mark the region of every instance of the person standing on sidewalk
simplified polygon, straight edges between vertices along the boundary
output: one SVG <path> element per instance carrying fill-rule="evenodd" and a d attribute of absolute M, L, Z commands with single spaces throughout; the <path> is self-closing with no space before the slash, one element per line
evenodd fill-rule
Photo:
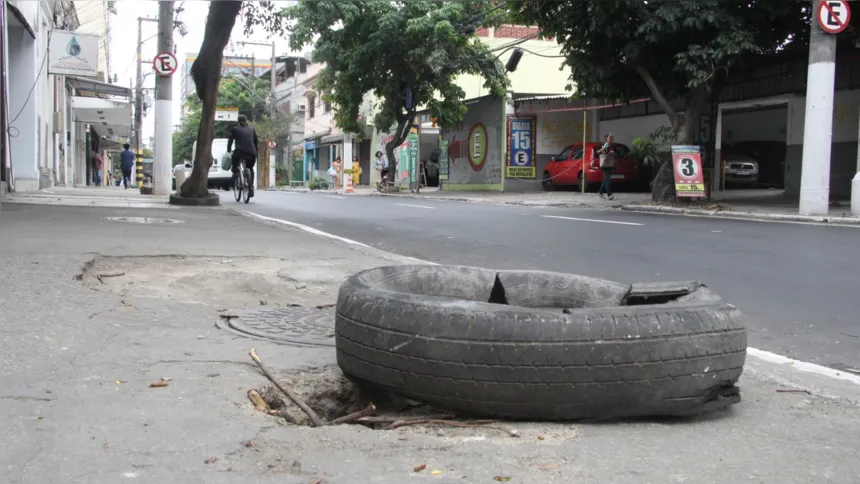
<path fill-rule="evenodd" d="M 377 151 L 375 154 L 374 164 L 374 168 L 377 174 L 376 181 L 377 179 L 377 186 L 383 183 L 388 171 L 388 160 L 384 156 L 382 151 Z"/>
<path fill-rule="evenodd" d="M 614 196 L 611 189 L 611 181 L 615 166 L 615 149 L 613 145 L 614 135 L 610 133 L 605 136 L 605 144 L 598 150 L 599 158 L 599 167 L 603 174 L 603 181 L 598 192 L 599 197 L 603 198 L 605 193 L 609 200 L 614 200 Z"/>
<path fill-rule="evenodd" d="M 131 176 L 135 161 L 135 155 L 130 150 L 130 144 L 127 143 L 123 145 L 124 150 L 120 156 L 122 176 L 122 181 L 124 189 L 128 189 L 131 182 Z"/>
<path fill-rule="evenodd" d="M 103 161 L 100 155 L 96 152 L 92 152 L 91 155 L 92 163 L 91 167 L 92 167 L 93 184 L 97 187 L 101 187 L 102 175 Z"/>

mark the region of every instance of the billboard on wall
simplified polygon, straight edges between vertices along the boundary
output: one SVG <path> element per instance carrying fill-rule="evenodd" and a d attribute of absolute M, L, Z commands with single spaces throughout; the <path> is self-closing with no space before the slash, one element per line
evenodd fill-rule
<path fill-rule="evenodd" d="M 60 75 L 67 75 L 83 77 L 98 77 L 98 52 L 99 36 L 59 30 L 53 30 L 51 34 L 49 49 L 48 70 L 49 74 Z"/>
<path fill-rule="evenodd" d="M 508 116 L 507 133 L 508 157 L 506 161 L 506 176 L 513 178 L 536 178 L 535 156 L 536 134 L 536 116 Z"/>

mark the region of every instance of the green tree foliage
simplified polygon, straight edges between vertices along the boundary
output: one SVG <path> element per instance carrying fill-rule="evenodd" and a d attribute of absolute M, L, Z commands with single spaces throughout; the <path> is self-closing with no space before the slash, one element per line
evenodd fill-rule
<path fill-rule="evenodd" d="M 730 71 L 746 62 L 805 48 L 809 29 L 809 3 L 780 0 L 751 0 L 743 2 L 716 0 L 679 1 L 674 0 L 507 0 L 515 18 L 539 27 L 544 35 L 555 38 L 562 46 L 566 66 L 571 70 L 570 79 L 578 97 L 628 100 L 649 95 L 668 115 L 677 143 L 693 143 L 699 115 L 709 102 L 715 100 Z M 671 172 L 665 163 L 654 185 L 654 199 L 663 200 L 674 196 L 674 186 L 671 181 Z M 674 109 L 673 102 L 683 102 L 683 109 Z"/>
<path fill-rule="evenodd" d="M 309 0 L 285 10 L 281 19 L 269 17 L 259 22 L 271 32 L 277 29 L 270 26 L 286 18 L 292 23 L 290 44 L 295 50 L 313 44 L 313 61 L 326 64 L 317 81 L 317 89 L 326 100 L 335 104 L 335 123 L 347 132 L 359 133 L 363 128 L 359 112 L 366 94 L 371 93 L 376 97 L 378 109 L 372 124 L 382 132 L 394 131 L 394 138 L 385 148 L 392 163 L 394 149 L 404 141 L 419 106 L 429 107 L 441 126 L 452 126 L 461 120 L 467 109 L 463 102 L 465 93 L 455 82 L 457 75 L 466 73 L 483 76 L 488 91 L 496 95 L 504 95 L 508 82 L 503 68 L 489 49 L 474 36 L 474 27 L 495 7 L 487 0 L 456 2 L 441 0 L 414 0 L 395 2 L 387 0 Z M 407 90 L 411 91 L 411 103 L 407 102 Z"/>
<path fill-rule="evenodd" d="M 285 125 L 290 123 L 293 119 L 282 115 L 277 116 L 274 120 L 269 119 L 270 85 L 269 79 L 257 78 L 247 75 L 229 75 L 222 79 L 218 91 L 218 106 L 238 108 L 240 114 L 246 115 L 249 120 L 255 120 L 255 129 L 258 124 L 265 126 L 265 133 L 260 133 L 258 127 L 258 133 L 261 138 L 270 137 L 267 133 L 283 130 Z M 177 162 L 191 159 L 193 145 L 197 138 L 201 115 L 202 103 L 197 97 L 189 96 L 186 100 L 186 105 L 189 113 L 181 128 L 173 133 L 173 159 Z M 215 138 L 226 138 L 235 122 L 216 122 L 214 126 Z"/>

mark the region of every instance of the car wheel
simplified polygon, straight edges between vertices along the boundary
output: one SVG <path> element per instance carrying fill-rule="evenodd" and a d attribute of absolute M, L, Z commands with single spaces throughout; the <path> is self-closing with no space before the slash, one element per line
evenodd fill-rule
<path fill-rule="evenodd" d="M 736 385 L 745 363 L 747 336 L 739 311 L 700 283 L 623 284 L 576 275 L 535 271 L 497 271 L 469 267 L 413 265 L 380 267 L 353 274 L 340 288 L 336 309 L 335 343 L 338 366 L 352 379 L 455 413 L 496 419 L 551 420 L 609 419 L 652 416 L 687 416 L 731 406 L 741 400 Z"/>
<path fill-rule="evenodd" d="M 588 192 L 589 190 L 589 184 L 587 178 L 583 179 L 584 173 L 581 171 L 578 176 L 578 187 L 580 191 Z M 583 187 L 583 182 L 585 186 Z"/>
<path fill-rule="evenodd" d="M 542 182 L 543 189 L 546 191 L 551 191 L 555 190 L 555 186 L 553 182 L 553 176 L 548 172 L 544 172 Z"/>

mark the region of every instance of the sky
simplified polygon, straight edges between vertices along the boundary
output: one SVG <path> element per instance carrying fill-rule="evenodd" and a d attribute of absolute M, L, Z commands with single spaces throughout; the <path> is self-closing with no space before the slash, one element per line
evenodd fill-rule
<path fill-rule="evenodd" d="M 127 86 L 134 84 L 136 73 L 135 59 L 136 53 L 138 17 L 157 19 L 158 13 L 158 0 L 123 0 L 116 2 L 117 14 L 111 19 L 111 72 L 117 74 L 119 84 Z M 190 0 L 174 2 L 177 8 L 181 7 L 185 10 L 178 14 L 176 19 L 183 22 L 187 30 L 187 34 L 181 37 L 178 31 L 173 33 L 177 56 L 180 66 L 173 78 L 173 124 L 178 125 L 180 120 L 181 102 L 182 64 L 187 53 L 197 54 L 202 43 L 209 5 L 209 1 Z M 241 16 L 237 21 L 229 44 L 225 51 L 225 55 L 253 56 L 268 60 L 271 56 L 271 47 L 263 46 L 242 46 L 237 43 L 243 41 L 270 43 L 274 39 L 278 55 L 289 53 L 287 38 L 269 38 L 268 34 L 260 29 L 247 38 L 243 34 L 243 22 Z M 151 60 L 157 53 L 157 22 L 142 22 L 142 33 L 143 45 L 142 50 L 144 82 L 144 88 L 154 88 L 155 80 Z M 154 107 L 150 107 L 144 120 L 142 141 L 149 145 L 149 138 L 154 135 Z M 275 2 L 285 6 L 293 2 Z"/>

